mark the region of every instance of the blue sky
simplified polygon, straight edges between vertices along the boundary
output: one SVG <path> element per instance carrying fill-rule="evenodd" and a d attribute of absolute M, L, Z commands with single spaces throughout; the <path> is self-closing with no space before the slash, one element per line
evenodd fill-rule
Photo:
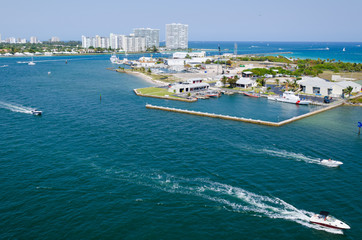
<path fill-rule="evenodd" d="M 0 33 L 3 39 L 7 37 L 20 37 L 29 39 L 30 36 L 36 36 L 41 40 L 46 40 L 54 36 L 58 36 L 63 40 L 81 40 L 81 35 L 92 36 L 97 35 L 108 36 L 110 32 L 122 34 L 128 34 L 138 27 L 147 27 L 160 29 L 160 40 L 165 40 L 165 24 L 175 22 L 189 24 L 189 41 L 330 41 L 362 41 L 362 16 L 360 12 L 362 8 L 362 0 L 305 0 L 301 1 L 285 0 L 258 0 L 254 1 L 234 0 L 220 1 L 208 0 L 183 0 L 179 1 L 151 0 L 105 0 L 101 1 L 67 0 L 58 1 L 44 0 L 18 0 L 14 1 L 2 1 L 0 5 Z"/>

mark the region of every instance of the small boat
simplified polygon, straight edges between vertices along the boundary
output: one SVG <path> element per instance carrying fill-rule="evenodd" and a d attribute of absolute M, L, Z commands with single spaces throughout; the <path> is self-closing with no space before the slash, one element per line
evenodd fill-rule
<path fill-rule="evenodd" d="M 249 97 L 260 98 L 260 94 L 253 92 L 243 92 L 244 95 Z"/>
<path fill-rule="evenodd" d="M 322 159 L 324 160 L 320 160 L 320 163 L 323 165 L 330 167 L 338 167 L 343 164 L 343 162 L 329 159 L 328 160 L 326 159 Z"/>
<path fill-rule="evenodd" d="M 326 227 L 343 230 L 350 229 L 350 226 L 343 222 L 337 219 L 330 215 L 329 216 L 329 212 L 325 211 L 322 211 L 318 214 L 316 214 L 309 219 L 310 223 L 317 224 Z"/>
<path fill-rule="evenodd" d="M 327 50 L 330 50 L 329 47 L 324 48 Z"/>
<path fill-rule="evenodd" d="M 300 105 L 307 105 L 311 103 L 312 102 L 308 100 L 304 100 L 300 99 L 300 97 L 295 95 L 294 92 L 290 91 L 285 91 L 282 97 L 276 98 L 277 101 L 282 102 L 295 104 Z"/>
<path fill-rule="evenodd" d="M 346 50 L 344 47 L 342 51 L 345 52 Z"/>
<path fill-rule="evenodd" d="M 1 66 L 0 67 L 3 68 L 8 67 L 8 65 L 3 65 Z"/>
<path fill-rule="evenodd" d="M 32 59 L 29 63 L 28 61 L 28 64 L 29 66 L 33 66 L 37 64 L 33 61 L 33 56 Z"/>
<path fill-rule="evenodd" d="M 42 115 L 42 111 L 37 110 L 33 110 L 31 111 L 32 115 L 41 116 Z"/>
<path fill-rule="evenodd" d="M 210 90 L 205 92 L 205 96 L 210 97 L 220 97 L 221 93 L 217 91 L 214 91 Z"/>

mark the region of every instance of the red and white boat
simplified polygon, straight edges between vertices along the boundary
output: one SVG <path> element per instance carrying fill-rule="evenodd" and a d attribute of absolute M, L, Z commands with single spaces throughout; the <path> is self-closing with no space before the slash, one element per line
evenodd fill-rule
<path fill-rule="evenodd" d="M 315 214 L 315 215 L 311 217 L 309 221 L 314 224 L 317 224 L 326 227 L 337 229 L 345 230 L 350 229 L 350 226 L 343 222 L 337 219 L 330 215 L 329 216 L 329 212 L 325 211 L 321 211 L 319 214 Z"/>
<path fill-rule="evenodd" d="M 249 97 L 260 98 L 260 94 L 253 92 L 243 92 L 244 95 Z"/>

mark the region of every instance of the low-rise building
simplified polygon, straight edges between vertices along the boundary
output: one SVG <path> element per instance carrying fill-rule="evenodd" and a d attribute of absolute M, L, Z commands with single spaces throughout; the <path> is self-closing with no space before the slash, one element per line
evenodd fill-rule
<path fill-rule="evenodd" d="M 183 59 L 187 57 L 188 56 L 192 58 L 202 58 L 206 57 L 206 52 L 204 51 L 200 51 L 202 52 L 177 52 L 173 53 L 173 58 L 176 59 Z"/>
<path fill-rule="evenodd" d="M 236 86 L 242 88 L 247 88 L 256 87 L 257 85 L 256 81 L 251 79 L 252 78 L 240 78 L 238 81 L 237 79 Z"/>
<path fill-rule="evenodd" d="M 210 85 L 207 83 L 201 82 L 204 80 L 200 79 L 189 79 L 189 80 L 170 85 L 168 91 L 174 93 L 178 94 L 181 93 L 187 93 L 191 92 L 204 91 L 209 89 Z"/>
<path fill-rule="evenodd" d="M 330 82 L 318 77 L 302 77 L 302 80 L 297 81 L 297 82 L 300 86 L 302 92 L 308 94 L 313 94 L 326 96 L 337 97 L 341 97 L 343 94 L 343 90 L 350 86 L 354 88 L 353 89 L 352 93 L 355 92 L 360 92 L 361 90 L 361 85 L 357 83 L 349 81 L 337 82 Z"/>

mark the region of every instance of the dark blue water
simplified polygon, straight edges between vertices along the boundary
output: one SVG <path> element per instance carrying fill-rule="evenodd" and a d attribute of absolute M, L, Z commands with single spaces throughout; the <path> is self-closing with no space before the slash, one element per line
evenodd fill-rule
<path fill-rule="evenodd" d="M 309 107 L 273 103 L 241 96 L 230 96 L 191 103 L 186 103 L 138 97 L 131 90 L 149 85 L 136 77 L 105 70 L 110 67 L 109 56 L 66 57 L 36 58 L 37 66 L 17 64 L 18 58 L 0 58 L 0 65 L 8 64 L 8 68 L 0 68 L 0 231 L 1 239 L 220 239 L 360 239 L 362 218 L 361 155 L 362 139 L 357 134 L 357 122 L 362 120 L 362 110 L 356 107 L 341 107 L 279 128 L 145 109 L 145 103 L 206 111 L 276 121 L 310 111 Z M 322 229 L 308 223 L 308 217 L 321 210 L 326 210 L 350 225 L 351 229 L 342 235 L 340 231 Z M 319 160 L 331 158 L 345 162 L 340 168 L 334 169 L 319 164 Z M 32 116 L 29 112 L 33 107 L 45 111 L 42 117 Z"/>

